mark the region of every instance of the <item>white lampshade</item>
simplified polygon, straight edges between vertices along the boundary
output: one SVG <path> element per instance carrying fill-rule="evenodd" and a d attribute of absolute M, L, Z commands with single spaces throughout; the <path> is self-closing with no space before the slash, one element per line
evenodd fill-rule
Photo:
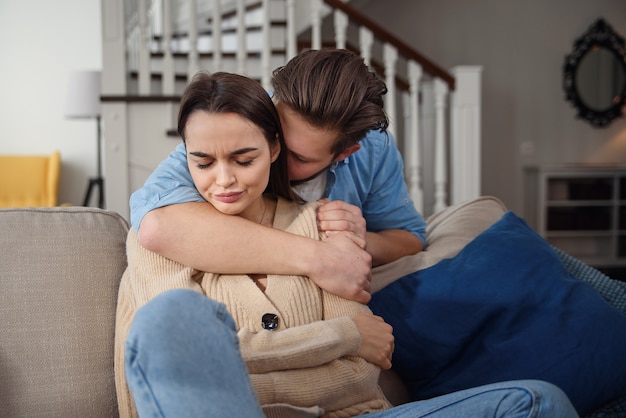
<path fill-rule="evenodd" d="M 65 112 L 65 116 L 69 118 L 86 118 L 99 117 L 101 113 L 100 99 L 101 91 L 101 71 L 77 71 L 70 73 L 68 80 L 68 85 Z"/>

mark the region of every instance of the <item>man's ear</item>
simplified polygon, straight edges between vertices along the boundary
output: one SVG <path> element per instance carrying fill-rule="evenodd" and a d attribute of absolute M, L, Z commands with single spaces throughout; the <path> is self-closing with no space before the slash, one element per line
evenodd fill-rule
<path fill-rule="evenodd" d="M 359 150 L 361 148 L 360 144 L 355 144 L 347 148 L 335 157 L 334 162 L 338 162 L 343 160 Z"/>
<path fill-rule="evenodd" d="M 281 146 L 279 141 L 276 141 L 275 145 L 271 148 L 271 163 L 275 162 L 279 155 L 281 150 Z"/>

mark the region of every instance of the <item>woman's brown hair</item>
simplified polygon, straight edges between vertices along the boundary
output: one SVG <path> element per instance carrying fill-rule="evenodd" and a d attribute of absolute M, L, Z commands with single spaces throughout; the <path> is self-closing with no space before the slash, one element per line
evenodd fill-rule
<path fill-rule="evenodd" d="M 275 107 L 269 95 L 257 81 L 240 75 L 222 72 L 211 74 L 204 72 L 199 72 L 194 77 L 183 93 L 178 116 L 178 132 L 185 143 L 185 128 L 190 115 L 196 111 L 203 111 L 211 113 L 235 113 L 248 120 L 258 127 L 262 132 L 271 148 L 280 143 L 281 151 L 277 159 L 270 167 L 270 177 L 266 192 L 291 200 L 295 198 L 294 194 L 289 185 L 286 154 L 286 149 L 279 117 Z"/>

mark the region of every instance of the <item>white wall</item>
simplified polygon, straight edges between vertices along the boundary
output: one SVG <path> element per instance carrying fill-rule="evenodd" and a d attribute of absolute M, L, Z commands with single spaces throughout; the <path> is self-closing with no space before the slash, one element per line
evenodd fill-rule
<path fill-rule="evenodd" d="M 102 66 L 100 0 L 0 0 L 0 154 L 47 154 L 56 149 L 61 152 L 62 166 L 59 200 L 77 205 L 82 204 L 89 177 L 96 175 L 96 120 L 65 119 L 63 113 L 68 73 L 75 70 L 90 69 L 100 70 Z"/>
<path fill-rule="evenodd" d="M 619 119 L 607 128 L 599 129 L 575 118 L 575 111 L 565 99 L 561 84 L 564 58 L 571 50 L 574 42 L 598 17 L 604 17 L 621 36 L 626 36 L 626 0 L 529 0 L 523 1 L 501 0 L 384 0 L 352 0 L 354 4 L 429 57 L 446 68 L 462 64 L 483 66 L 483 106 L 482 193 L 501 197 L 509 207 L 522 214 L 524 209 L 524 166 L 528 164 L 598 162 L 626 163 L 626 119 Z M 96 126 L 93 120 L 66 120 L 63 115 L 67 74 L 76 69 L 100 69 L 102 65 L 100 0 L 0 0 L 0 49 L 2 56 L 0 71 L 0 153 L 48 153 L 56 148 L 61 151 L 63 163 L 60 191 L 60 201 L 81 204 L 89 177 L 96 174 Z M 523 154 L 522 147 L 533 149 L 530 154 Z"/>
<path fill-rule="evenodd" d="M 626 118 L 618 119 L 607 128 L 600 129 L 575 118 L 575 109 L 566 101 L 562 86 L 562 70 L 565 56 L 572 51 L 574 41 L 599 17 L 603 17 L 622 37 L 626 37 L 626 1 L 622 0 L 473 0 L 469 1 L 449 0 L 354 0 L 350 2 L 421 52 L 445 68 L 461 65 L 483 65 L 482 158 L 482 193 L 499 196 L 512 209 L 521 214 L 525 211 L 523 166 L 530 164 L 559 163 L 626 163 Z M 525 154 L 522 149 L 532 151 Z"/>

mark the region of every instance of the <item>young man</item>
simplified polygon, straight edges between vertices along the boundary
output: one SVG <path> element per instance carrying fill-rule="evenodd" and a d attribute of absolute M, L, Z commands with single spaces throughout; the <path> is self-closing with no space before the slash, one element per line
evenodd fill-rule
<path fill-rule="evenodd" d="M 388 122 L 384 114 L 382 97 L 386 91 L 384 83 L 369 72 L 361 59 L 348 51 L 323 50 L 304 52 L 274 72 L 274 99 L 280 117 L 287 149 L 289 177 L 297 193 L 308 201 L 328 196 L 330 202 L 320 208 L 318 216 L 319 228 L 327 232 L 329 239 L 321 242 L 260 226 L 248 221 L 218 214 L 196 191 L 187 167 L 185 149 L 180 145 L 131 198 L 131 220 L 143 247 L 197 270 L 229 274 L 265 273 L 307 276 L 328 292 L 365 303 L 370 302 L 369 281 L 372 266 L 386 263 L 424 249 L 425 222 L 414 208 L 403 179 L 402 161 L 393 139 L 385 130 Z M 419 320 L 434 307 L 447 314 L 452 307 L 463 312 L 459 323 L 466 323 L 475 316 L 471 305 L 451 304 L 448 286 L 437 290 L 428 300 L 431 304 L 416 303 L 410 294 L 423 294 L 418 272 L 400 279 L 376 294 L 369 307 L 394 327 L 395 347 L 394 364 L 405 381 L 420 382 L 433 349 L 447 346 L 431 340 L 437 331 L 458 342 L 463 350 L 477 349 L 466 357 L 454 356 L 456 370 L 467 371 L 472 366 L 481 371 L 467 374 L 472 386 L 503 380 L 533 378 L 570 385 L 570 391 L 563 389 L 580 408 L 583 403 L 576 398 L 582 385 L 577 381 L 562 382 L 563 370 L 575 368 L 559 343 L 545 345 L 532 334 L 533 327 L 523 328 L 532 333 L 526 338 L 512 340 L 525 356 L 509 357 L 514 350 L 484 350 L 481 344 L 497 333 L 497 327 L 478 328 L 486 332 L 474 338 L 472 348 L 443 321 L 443 315 L 424 325 Z M 526 317 L 525 312 L 537 312 L 539 320 L 562 317 L 558 315 L 541 316 L 541 305 L 522 298 L 507 305 L 517 317 Z M 495 369 L 495 377 L 489 377 L 477 356 L 492 363 L 495 355 L 507 366 Z M 459 379 L 447 379 L 445 374 L 439 374 L 447 385 L 436 389 L 444 394 L 460 389 L 447 384 L 459 385 Z M 538 355 L 524 347 L 541 347 L 544 353 L 549 349 L 554 356 Z M 499 309 L 498 301 L 486 298 L 485 308 Z M 609 367 L 621 380 L 615 386 L 623 387 L 623 374 L 617 367 Z M 558 359 L 553 368 L 545 368 L 542 359 Z M 501 314 L 494 318 L 503 318 L 504 335 L 513 332 Z M 596 398 L 587 400 L 583 408 L 598 407 Z M 560 333 L 560 325 L 547 334 L 553 339 Z M 423 399 L 416 388 L 411 394 L 414 399 Z M 420 352 L 413 347 L 425 340 Z M 434 386 L 431 380 L 427 380 L 426 389 Z M 488 270 L 490 260 L 481 264 Z M 465 296 L 463 284 L 458 293 Z M 592 319 L 587 328 L 596 326 Z M 518 369 L 510 366 L 514 359 Z M 454 277 L 463 277 L 463 270 Z"/>
<path fill-rule="evenodd" d="M 186 265 L 205 271 L 228 273 L 246 273 L 250 272 L 305 275 L 329 292 L 365 303 L 370 300 L 370 268 L 422 250 L 425 242 L 425 221 L 415 209 L 404 182 L 402 159 L 391 134 L 385 131 L 388 121 L 383 109 L 384 83 L 368 70 L 361 58 L 346 50 L 327 49 L 302 53 L 274 72 L 273 95 L 281 120 L 288 152 L 289 177 L 295 190 L 306 200 L 331 199 L 319 211 L 319 227 L 330 235 L 328 240 L 320 242 L 261 227 L 245 220 L 222 216 L 203 200 L 194 187 L 187 167 L 184 147 L 180 145 L 154 172 L 143 187 L 131 196 L 131 221 L 144 247 Z M 360 242 L 362 249 L 353 243 Z"/>

